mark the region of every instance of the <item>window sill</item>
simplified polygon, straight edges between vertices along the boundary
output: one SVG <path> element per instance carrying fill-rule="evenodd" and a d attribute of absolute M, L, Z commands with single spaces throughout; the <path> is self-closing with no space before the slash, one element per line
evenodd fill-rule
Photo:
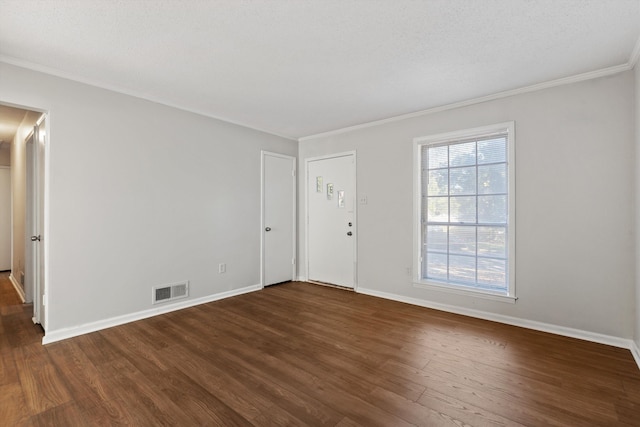
<path fill-rule="evenodd" d="M 454 294 L 486 299 L 508 303 L 515 304 L 517 297 L 509 295 L 498 294 L 487 291 L 472 289 L 466 289 L 459 287 L 438 283 L 421 281 L 419 282 L 414 282 L 413 285 L 416 288 L 426 289 Z"/>

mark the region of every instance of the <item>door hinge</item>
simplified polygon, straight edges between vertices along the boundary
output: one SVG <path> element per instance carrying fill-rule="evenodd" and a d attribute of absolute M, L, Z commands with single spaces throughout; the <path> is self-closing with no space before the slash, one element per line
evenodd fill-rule
<path fill-rule="evenodd" d="M 292 171 L 292 176 L 295 177 L 296 175 L 296 171 L 294 168 Z"/>
<path fill-rule="evenodd" d="M 294 258 L 292 258 L 292 265 L 295 265 L 296 263 L 296 259 Z"/>
<path fill-rule="evenodd" d="M 47 296 L 48 295 L 44 294 L 42 296 L 42 306 L 46 306 Z"/>

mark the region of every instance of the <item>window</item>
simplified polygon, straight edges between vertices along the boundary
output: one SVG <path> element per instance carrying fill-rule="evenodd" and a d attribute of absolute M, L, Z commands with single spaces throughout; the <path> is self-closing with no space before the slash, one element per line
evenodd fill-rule
<path fill-rule="evenodd" d="M 416 233 L 418 237 L 415 254 L 418 277 L 417 286 L 436 287 L 500 299 L 515 300 L 514 223 L 515 218 L 514 169 L 514 123 L 504 124 L 415 139 L 416 175 Z"/>

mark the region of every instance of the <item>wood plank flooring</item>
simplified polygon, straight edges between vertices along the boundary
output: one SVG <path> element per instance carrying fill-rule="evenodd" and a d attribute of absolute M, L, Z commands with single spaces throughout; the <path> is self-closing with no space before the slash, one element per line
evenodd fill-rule
<path fill-rule="evenodd" d="M 45 346 L 41 346 L 42 331 L 31 323 L 31 305 L 21 305 L 5 273 L 0 275 L 0 426 L 92 426 L 115 425 L 156 426 L 394 426 L 589 426 L 640 425 L 640 372 L 629 351 L 592 343 L 388 301 L 333 288 L 294 282 L 105 330 Z"/>

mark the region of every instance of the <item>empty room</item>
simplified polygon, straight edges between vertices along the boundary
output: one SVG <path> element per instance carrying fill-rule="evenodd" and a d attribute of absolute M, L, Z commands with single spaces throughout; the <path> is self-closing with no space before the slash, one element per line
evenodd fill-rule
<path fill-rule="evenodd" d="M 5 426 L 515 426 L 640 426 L 640 0 L 0 0 L 0 425 Z"/>

